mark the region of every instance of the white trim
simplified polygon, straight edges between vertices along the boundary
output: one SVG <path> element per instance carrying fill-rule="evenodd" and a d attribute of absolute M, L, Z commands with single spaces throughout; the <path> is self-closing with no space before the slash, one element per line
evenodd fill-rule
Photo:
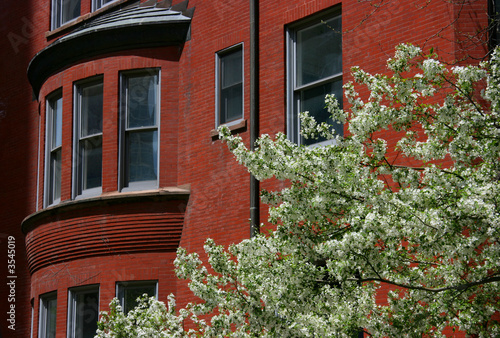
<path fill-rule="evenodd" d="M 41 162 L 42 155 L 40 154 L 41 150 L 41 141 L 42 133 L 41 135 L 42 127 L 42 123 L 40 110 L 38 110 L 39 114 L 38 115 L 38 138 L 37 159 L 37 168 L 36 189 L 36 198 L 35 211 L 39 211 L 39 204 L 40 184 Z"/>

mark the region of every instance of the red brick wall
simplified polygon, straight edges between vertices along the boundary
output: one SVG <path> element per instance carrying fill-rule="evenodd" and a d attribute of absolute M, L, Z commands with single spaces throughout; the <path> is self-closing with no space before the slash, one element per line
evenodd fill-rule
<path fill-rule="evenodd" d="M 107 256 L 83 259 L 53 265 L 49 268 L 37 271 L 32 276 L 32 282 L 31 296 L 34 300 L 35 318 L 33 331 L 36 338 L 38 334 L 38 321 L 40 301 L 39 296 L 49 292 L 57 291 L 57 313 L 56 326 L 57 337 L 66 337 L 68 299 L 68 289 L 77 286 L 99 284 L 100 297 L 99 302 L 99 311 L 109 310 L 109 303 L 116 295 L 116 281 L 138 281 L 153 280 L 158 281 L 158 299 L 165 301 L 170 293 L 175 293 L 176 283 L 176 278 L 173 272 L 173 261 L 176 257 L 174 252 L 152 254 L 148 253 L 137 253 Z"/>
<path fill-rule="evenodd" d="M 30 286 L 20 224 L 25 217 L 43 207 L 45 96 L 62 86 L 64 107 L 62 202 L 71 198 L 72 99 L 74 82 L 98 74 L 104 75 L 103 178 L 103 194 L 114 193 L 118 188 L 119 71 L 147 67 L 161 68 L 160 187 L 190 185 L 191 191 L 185 215 L 180 245 L 191 251 L 201 252 L 205 238 L 211 237 L 221 244 L 234 243 L 249 237 L 249 173 L 236 163 L 224 144 L 209 135 L 215 124 L 215 52 L 239 43 L 244 43 L 244 118 L 249 122 L 250 67 L 249 6 L 246 1 L 221 1 L 191 0 L 188 7 L 196 7 L 191 29 L 191 38 L 180 50 L 176 47 L 140 50 L 103 56 L 74 65 L 49 78 L 42 87 L 39 102 L 33 101 L 26 75 L 27 64 L 35 54 L 69 30 L 46 36 L 50 28 L 50 0 L 0 1 L 0 27 L 5 38 L 0 43 L 2 81 L 0 81 L 0 171 L 2 175 L 0 190 L 0 208 L 2 215 L 1 251 L 6 246 L 5 235 L 15 235 L 17 251 L 17 337 L 29 337 L 30 299 L 34 297 L 36 333 L 39 295 L 54 290 L 58 291 L 58 329 L 65 330 L 67 288 L 89 281 L 101 284 L 101 310 L 114 294 L 114 281 L 141 276 L 159 280 L 160 299 L 165 300 L 168 293 L 176 291 L 180 307 L 192 298 L 184 281 L 176 281 L 172 274 L 173 253 L 106 256 L 66 262 L 39 270 L 33 274 Z M 471 1 L 462 9 L 445 1 L 411 1 L 392 1 L 377 9 L 366 2 L 347 0 L 342 2 L 344 83 L 350 80 L 349 69 L 356 64 L 371 72 L 385 72 L 385 63 L 399 43 L 410 42 L 424 46 L 426 52 L 431 46 L 443 57 L 451 61 L 465 54 L 479 56 L 484 50 L 466 43 L 456 44 L 457 32 L 473 32 L 485 22 L 485 1 Z M 260 132 L 272 134 L 286 130 L 286 65 L 285 34 L 286 26 L 313 14 L 340 4 L 338 0 L 261 0 L 260 5 Z M 261 183 L 261 188 L 276 189 L 284 186 L 281 182 L 269 181 Z M 90 11 L 90 0 L 82 0 L 82 16 Z M 248 145 L 249 128 L 241 130 L 241 135 Z M 0 257 L 0 271 L 6 271 L 6 260 Z M 0 312 L 6 313 L 6 303 L 0 299 Z M 0 295 L 8 292 L 3 281 L 0 285 Z M 0 325 L 3 335 L 8 337 L 4 320 Z M 261 211 L 262 222 L 266 220 L 266 210 L 264 206 Z M 462 19 L 454 21 L 459 12 Z"/>

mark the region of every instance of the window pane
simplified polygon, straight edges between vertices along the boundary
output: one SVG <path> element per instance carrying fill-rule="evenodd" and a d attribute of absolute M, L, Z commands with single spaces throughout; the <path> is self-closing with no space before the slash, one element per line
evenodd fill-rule
<path fill-rule="evenodd" d="M 90 86 L 84 87 L 81 90 L 81 133 L 80 137 L 82 137 L 102 133 L 102 121 L 103 99 L 103 85 L 101 83 Z"/>
<path fill-rule="evenodd" d="M 309 111 L 310 115 L 314 117 L 318 123 L 325 122 L 331 124 L 336 133 L 343 136 L 343 125 L 333 122 L 328 111 L 325 107 L 325 96 L 328 94 L 334 94 L 339 100 L 340 105 L 342 105 L 342 81 L 339 80 L 318 86 L 302 91 L 300 96 L 300 111 L 302 112 Z M 302 144 L 309 145 L 323 141 L 326 139 L 302 139 Z"/>
<path fill-rule="evenodd" d="M 135 285 L 135 287 L 132 282 L 131 285 L 123 285 L 119 286 L 119 297 L 122 303 L 123 310 L 126 315 L 130 310 L 134 309 L 137 304 L 137 298 L 141 297 L 146 293 L 150 298 L 156 295 L 156 283 L 148 284 Z"/>
<path fill-rule="evenodd" d="M 240 49 L 224 54 L 219 57 L 218 92 L 218 104 L 219 124 L 223 124 L 229 122 L 242 118 L 243 112 L 243 86 L 242 81 L 243 77 L 242 60 L 243 51 Z"/>
<path fill-rule="evenodd" d="M 228 87 L 242 82 L 242 50 L 236 51 L 221 57 L 222 84 L 222 88 L 226 88 Z"/>
<path fill-rule="evenodd" d="M 156 126 L 156 105 L 157 101 L 156 92 L 156 76 L 140 76 L 138 77 L 128 77 L 127 106 L 128 113 L 127 116 L 127 128 L 133 128 L 149 126 Z"/>
<path fill-rule="evenodd" d="M 57 297 L 51 296 L 46 298 L 45 297 L 41 299 L 41 304 L 40 311 L 41 309 L 40 318 L 40 324 L 39 322 L 40 330 L 40 338 L 56 338 L 56 329 L 57 301 Z"/>
<path fill-rule="evenodd" d="M 93 338 L 95 335 L 97 330 L 98 314 L 98 302 L 99 294 L 97 289 L 96 291 L 73 292 L 74 316 L 70 316 L 75 320 L 69 324 L 74 326 L 74 338 Z"/>
<path fill-rule="evenodd" d="M 102 137 L 94 137 L 94 138 L 83 140 L 81 143 L 82 169 L 82 190 L 89 189 L 99 187 L 101 186 L 102 176 Z"/>
<path fill-rule="evenodd" d="M 62 14 L 62 1 L 60 0 L 53 0 L 52 5 L 53 3 L 52 14 L 52 23 L 53 29 L 58 27 L 61 26 Z"/>
<path fill-rule="evenodd" d="M 226 88 L 221 91 L 221 104 L 220 111 L 221 109 L 220 123 L 223 124 L 228 122 L 234 120 L 238 119 L 242 117 L 242 106 L 243 102 L 242 93 L 242 83 Z"/>
<path fill-rule="evenodd" d="M 80 16 L 80 0 L 61 0 L 62 2 L 62 20 L 61 24 L 63 24 L 71 20 Z"/>
<path fill-rule="evenodd" d="M 51 103 L 52 121 L 52 141 L 51 150 L 61 146 L 62 142 L 62 97 L 55 100 Z"/>
<path fill-rule="evenodd" d="M 56 307 L 57 303 L 57 299 L 51 299 L 47 301 L 47 312 L 46 333 L 46 337 L 49 338 L 55 337 L 56 329 L 56 321 L 57 309 Z"/>
<path fill-rule="evenodd" d="M 337 17 L 307 28 L 297 31 L 296 54 L 296 86 L 301 86 L 342 72 L 342 58 L 341 49 L 342 45 L 341 34 L 341 18 Z"/>
<path fill-rule="evenodd" d="M 51 153 L 50 172 L 50 178 L 51 180 L 49 186 L 51 196 L 49 198 L 49 204 L 53 203 L 53 202 L 61 197 L 61 164 L 62 166 L 61 157 L 61 153 L 63 152 L 59 149 Z"/>
<path fill-rule="evenodd" d="M 100 8 L 106 4 L 116 0 L 95 0 L 94 10 L 96 10 Z"/>
<path fill-rule="evenodd" d="M 158 135 L 157 131 L 142 131 L 140 132 L 129 132 L 127 135 L 127 152 L 126 157 L 127 161 L 126 165 L 128 174 L 127 180 L 129 183 L 134 182 L 157 180 L 157 154 L 158 146 L 157 141 Z"/>

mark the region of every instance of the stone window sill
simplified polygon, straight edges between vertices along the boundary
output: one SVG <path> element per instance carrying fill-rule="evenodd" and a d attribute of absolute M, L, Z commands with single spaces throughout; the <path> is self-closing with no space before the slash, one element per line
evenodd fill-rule
<path fill-rule="evenodd" d="M 233 125 L 228 126 L 231 132 L 231 133 L 235 133 L 242 132 L 246 131 L 247 127 L 247 120 L 241 120 L 243 121 L 237 123 Z M 217 140 L 219 136 L 217 129 L 214 129 L 210 131 L 210 136 L 212 139 L 213 140 Z"/>

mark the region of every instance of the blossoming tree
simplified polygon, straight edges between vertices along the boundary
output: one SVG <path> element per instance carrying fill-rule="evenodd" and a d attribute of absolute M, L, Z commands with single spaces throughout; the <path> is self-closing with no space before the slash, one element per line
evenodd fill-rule
<path fill-rule="evenodd" d="M 238 136 L 232 136 L 227 128 L 221 128 L 221 135 L 238 161 L 260 180 L 274 178 L 290 182 L 289 187 L 280 191 L 262 191 L 262 200 L 270 206 L 270 223 L 275 224 L 275 230 L 231 246 L 226 249 L 207 239 L 205 247 L 210 271 L 200 260 L 198 255 L 179 248 L 176 261 L 178 277 L 189 280 L 189 287 L 203 302 L 190 304 L 177 318 L 191 317 L 197 327 L 178 335 L 298 337 L 356 336 L 361 330 L 373 336 L 441 336 L 447 327 L 486 337 L 500 335 L 500 50 L 496 51 L 489 61 L 476 66 L 448 67 L 433 56 L 424 56 L 418 47 L 402 44 L 388 63 L 389 75 L 371 75 L 358 68 L 352 70 L 355 83 L 348 83 L 343 87 L 350 108 L 342 110 L 334 97 L 327 97 L 326 104 L 334 120 L 346 124 L 347 131 L 345 138 L 333 134 L 329 125 L 316 123 L 306 112 L 302 117 L 302 132 L 305 138 L 321 136 L 333 141 L 330 145 L 318 147 L 297 146 L 280 133 L 273 139 L 266 135 L 260 137 L 256 151 L 249 151 Z M 364 97 L 355 91 L 365 86 L 369 93 Z M 101 337 L 113 330 L 102 326 Z M 199 314 L 211 314 L 210 319 L 199 319 Z M 169 319 L 166 326 L 182 322 Z"/>

